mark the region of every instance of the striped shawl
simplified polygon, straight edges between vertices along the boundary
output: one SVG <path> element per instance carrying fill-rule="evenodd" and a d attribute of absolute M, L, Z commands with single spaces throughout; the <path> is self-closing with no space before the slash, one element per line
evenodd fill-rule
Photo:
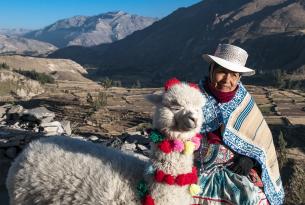
<path fill-rule="evenodd" d="M 230 101 L 226 103 L 218 103 L 213 96 L 208 95 L 203 86 L 205 81 L 200 81 L 200 86 L 203 92 L 208 98 L 208 104 L 203 108 L 205 119 L 205 123 L 202 127 L 202 132 L 209 132 L 218 128 L 221 122 L 225 125 L 222 134 L 224 143 L 233 150 L 238 153 L 255 159 L 260 163 L 262 171 L 262 180 L 264 184 L 264 191 L 269 201 L 273 205 L 279 205 L 283 203 L 284 193 L 280 176 L 278 163 L 275 149 L 271 132 L 261 112 L 250 94 L 246 90 L 240 82 L 239 87 L 234 98 Z"/>

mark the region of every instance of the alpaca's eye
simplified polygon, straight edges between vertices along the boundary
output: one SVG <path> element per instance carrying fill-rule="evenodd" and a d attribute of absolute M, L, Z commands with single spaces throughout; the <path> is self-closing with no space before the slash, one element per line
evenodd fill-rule
<path fill-rule="evenodd" d="M 178 111 L 182 109 L 182 107 L 180 106 L 172 106 L 169 108 L 173 111 Z"/>

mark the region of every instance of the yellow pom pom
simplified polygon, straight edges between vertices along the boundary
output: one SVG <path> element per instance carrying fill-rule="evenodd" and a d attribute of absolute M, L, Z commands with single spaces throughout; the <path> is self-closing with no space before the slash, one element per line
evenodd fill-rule
<path fill-rule="evenodd" d="M 195 149 L 195 144 L 193 142 L 189 141 L 187 141 L 186 143 L 185 141 L 184 154 L 189 155 L 193 153 Z"/>
<path fill-rule="evenodd" d="M 195 184 L 191 184 L 189 188 L 190 194 L 193 196 L 199 194 L 201 191 L 201 187 L 199 185 Z"/>

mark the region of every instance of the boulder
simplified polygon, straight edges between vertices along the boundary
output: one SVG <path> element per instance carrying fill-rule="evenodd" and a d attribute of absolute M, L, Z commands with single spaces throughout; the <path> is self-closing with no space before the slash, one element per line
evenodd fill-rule
<path fill-rule="evenodd" d="M 22 120 L 29 121 L 34 121 L 34 122 L 38 121 L 44 123 L 49 123 L 54 119 L 55 115 L 55 113 L 48 110 L 47 108 L 43 107 L 39 107 L 31 109 L 30 109 L 23 112 Z"/>
<path fill-rule="evenodd" d="M 45 134 L 46 136 L 55 135 L 60 135 L 64 133 L 64 130 L 60 122 L 56 121 L 51 122 L 45 123 L 40 124 L 40 126 Z"/>

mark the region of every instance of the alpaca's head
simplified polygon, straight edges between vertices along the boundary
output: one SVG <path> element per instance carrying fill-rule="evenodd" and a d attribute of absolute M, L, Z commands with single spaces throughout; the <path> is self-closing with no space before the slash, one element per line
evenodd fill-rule
<path fill-rule="evenodd" d="M 165 85 L 164 91 L 162 95 L 151 95 L 146 98 L 156 106 L 155 113 L 153 119 L 153 127 L 159 130 L 170 134 L 172 138 L 177 138 L 186 139 L 193 136 L 191 135 L 199 132 L 203 121 L 202 107 L 203 107 L 206 101 L 205 96 L 201 93 L 199 88 L 195 85 L 181 82 L 174 78 L 169 80 Z"/>

